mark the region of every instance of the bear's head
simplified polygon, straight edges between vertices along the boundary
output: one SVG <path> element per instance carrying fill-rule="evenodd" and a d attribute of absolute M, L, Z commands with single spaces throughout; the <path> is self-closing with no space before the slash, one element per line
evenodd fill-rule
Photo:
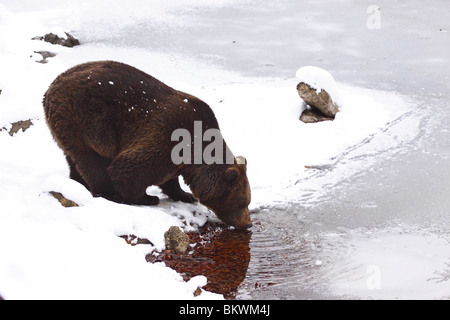
<path fill-rule="evenodd" d="M 234 164 L 224 165 L 219 165 L 212 170 L 216 172 L 213 184 L 207 173 L 201 178 L 209 180 L 205 185 L 210 185 L 206 190 L 194 190 L 197 188 L 191 188 L 194 194 L 199 200 L 198 201 L 213 211 L 220 220 L 228 224 L 237 228 L 246 228 L 251 226 L 251 220 L 248 207 L 251 200 L 251 191 L 247 175 L 247 163 L 245 157 L 235 157 Z M 216 174 L 219 173 L 218 177 Z"/>
<path fill-rule="evenodd" d="M 219 219 L 228 224 L 238 228 L 246 228 L 251 226 L 251 220 L 248 207 L 251 200 L 251 191 L 247 175 L 247 162 L 245 158 L 240 156 L 235 159 L 235 163 L 227 168 L 224 172 L 220 182 L 221 196 L 208 203 L 208 207 L 212 209 Z"/>

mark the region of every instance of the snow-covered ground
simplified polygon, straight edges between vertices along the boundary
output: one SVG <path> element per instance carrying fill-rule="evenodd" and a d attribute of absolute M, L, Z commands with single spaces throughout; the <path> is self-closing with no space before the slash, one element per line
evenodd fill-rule
<path fill-rule="evenodd" d="M 297 1 L 220 0 L 171 1 L 88 1 L 75 4 L 71 1 L 2 1 L 0 5 L 0 128 L 8 128 L 14 121 L 33 119 L 34 126 L 11 137 L 4 130 L 0 134 L 0 295 L 7 299 L 97 298 L 190 299 L 198 285 L 205 285 L 206 279 L 200 276 L 187 283 L 174 271 L 162 265 L 145 263 L 146 253 L 164 248 L 163 234 L 172 224 L 190 230 L 216 218 L 202 206 L 175 203 L 164 198 L 158 207 L 137 207 L 122 205 L 92 197 L 86 189 L 68 178 L 68 169 L 62 153 L 53 141 L 43 116 L 42 96 L 56 75 L 79 63 L 96 60 L 117 60 L 133 65 L 177 89 L 196 95 L 212 107 L 233 153 L 247 157 L 249 178 L 252 188 L 252 209 L 259 224 L 252 230 L 257 240 L 259 230 L 283 229 L 309 245 L 310 238 L 321 238 L 323 249 L 312 254 L 317 272 L 312 281 L 299 278 L 305 271 L 296 272 L 296 279 L 307 284 L 311 296 L 300 294 L 293 296 L 305 298 L 323 295 L 382 298 L 444 298 L 450 296 L 448 210 L 445 192 L 449 192 L 446 168 L 450 154 L 444 125 L 449 115 L 444 112 L 438 118 L 429 115 L 447 108 L 448 58 L 448 24 L 437 25 L 445 6 L 437 2 L 434 10 L 420 6 L 382 3 L 381 30 L 367 30 L 368 4 L 353 0 L 339 6 L 322 1 L 308 2 L 304 9 Z M 331 72 L 338 83 L 340 110 L 334 121 L 306 125 L 298 120 L 303 106 L 296 90 L 296 70 L 307 65 L 317 65 Z M 66 48 L 30 39 L 49 32 L 60 33 L 69 31 L 83 42 L 80 47 Z M 252 252 L 247 283 L 258 280 L 258 263 L 263 265 L 264 251 Z M 58 191 L 81 205 L 77 208 L 63 208 L 47 191 Z M 132 234 L 150 240 L 154 245 L 131 246 L 118 236 Z M 37 63 L 41 58 L 34 51 L 50 51 L 58 54 L 46 64 Z M 430 193 L 413 208 L 409 206 L 423 194 L 423 183 L 431 183 Z M 262 297 L 277 298 L 278 291 L 268 288 Z M 204 291 L 198 298 L 223 298 Z M 287 213 L 290 218 L 271 216 L 270 211 Z M 422 166 L 430 159 L 436 162 L 429 171 Z M 410 13 L 416 13 L 418 24 L 411 24 Z M 300 224 L 282 225 L 293 218 Z M 256 296 L 246 291 L 240 296 L 250 298 Z M 396 23 L 408 30 L 401 34 Z M 435 44 L 438 54 L 428 48 Z M 410 53 L 401 55 L 403 48 Z M 149 192 L 159 193 L 156 187 Z"/>

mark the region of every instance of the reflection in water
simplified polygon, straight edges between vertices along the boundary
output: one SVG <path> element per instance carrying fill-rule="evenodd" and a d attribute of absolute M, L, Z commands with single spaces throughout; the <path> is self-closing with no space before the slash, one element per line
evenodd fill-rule
<path fill-rule="evenodd" d="M 205 275 L 208 280 L 205 290 L 223 295 L 228 299 L 341 299 L 448 298 L 450 273 L 450 265 L 448 258 L 448 249 L 450 241 L 448 234 L 435 235 L 435 232 L 404 224 L 391 223 L 378 227 L 367 227 L 353 228 L 343 227 L 333 228 L 325 226 L 321 221 L 330 221 L 334 212 L 325 212 L 321 215 L 313 216 L 304 211 L 302 217 L 290 210 L 262 210 L 252 215 L 253 228 L 244 231 L 232 230 L 209 223 L 195 232 L 188 233 L 191 245 L 190 252 L 182 255 L 166 250 L 157 254 L 149 254 L 146 260 L 150 262 L 163 262 L 181 274 L 186 282 L 196 275 Z"/>
<path fill-rule="evenodd" d="M 336 254 L 330 256 L 329 251 L 334 250 L 335 240 L 330 241 L 319 234 L 311 232 L 311 226 L 301 220 L 291 210 L 272 210 L 256 213 L 252 216 L 253 224 L 252 229 L 253 233 L 250 243 L 250 247 L 252 256 L 247 273 L 246 278 L 238 290 L 237 299 L 298 299 L 331 298 L 326 292 L 327 282 L 326 274 L 330 266 L 331 257 L 336 257 Z"/>
<path fill-rule="evenodd" d="M 186 281 L 197 275 L 203 275 L 207 277 L 208 282 L 204 289 L 215 293 L 223 294 L 226 299 L 234 298 L 238 288 L 245 278 L 250 259 L 250 253 L 249 244 L 252 232 L 247 230 L 232 230 L 227 228 L 223 228 L 207 224 L 197 232 L 191 232 L 187 233 L 190 239 L 191 247 L 189 254 L 184 255 L 176 254 L 167 250 L 162 252 L 157 255 L 149 254 L 146 258 L 148 262 L 155 262 L 162 261 L 169 267 L 181 274 Z"/>

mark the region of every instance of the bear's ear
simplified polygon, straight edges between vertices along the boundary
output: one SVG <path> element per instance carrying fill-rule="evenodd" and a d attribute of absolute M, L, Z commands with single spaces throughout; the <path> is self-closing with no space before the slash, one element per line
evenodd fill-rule
<path fill-rule="evenodd" d="M 237 169 L 232 167 L 230 168 L 228 168 L 225 173 L 225 180 L 229 182 L 232 182 L 236 180 L 239 175 L 239 173 Z"/>
<path fill-rule="evenodd" d="M 247 162 L 246 158 L 242 156 L 238 156 L 237 158 L 236 156 L 236 164 L 240 165 L 243 164 L 246 166 L 247 166 Z"/>

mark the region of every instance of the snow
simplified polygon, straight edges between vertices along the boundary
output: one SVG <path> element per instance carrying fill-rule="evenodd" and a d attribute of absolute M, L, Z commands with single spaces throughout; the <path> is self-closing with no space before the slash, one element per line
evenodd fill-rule
<path fill-rule="evenodd" d="M 297 59 L 286 77 L 246 75 L 221 62 L 219 55 L 207 53 L 210 47 L 224 45 L 218 40 L 199 55 L 188 50 L 172 50 L 177 44 L 167 44 L 177 32 L 187 26 L 198 26 L 189 13 L 225 11 L 252 5 L 253 1 L 220 0 L 213 3 L 205 0 L 186 1 L 104 1 L 98 0 L 76 4 L 71 1 L 49 0 L 45 4 L 25 1 L 3 1 L 0 7 L 0 127 L 9 129 L 14 121 L 32 119 L 34 125 L 24 133 L 20 131 L 11 138 L 5 130 L 0 133 L 0 295 L 7 299 L 194 299 L 193 292 L 207 282 L 203 275 L 186 282 L 174 271 L 161 263 L 150 264 L 145 261 L 145 254 L 164 249 L 164 232 L 174 225 L 188 231 L 218 219 L 203 206 L 171 202 L 154 186 L 147 193 L 161 196 L 161 204 L 155 207 L 128 206 L 93 197 L 83 186 L 68 178 L 69 171 L 62 152 L 53 140 L 45 122 L 42 107 L 43 94 L 57 75 L 78 63 L 109 59 L 133 65 L 177 89 L 195 95 L 209 104 L 215 112 L 226 140 L 235 155 L 244 155 L 248 161 L 248 175 L 252 190 L 251 211 L 258 212 L 265 208 L 300 203 L 305 208 L 322 208 L 318 204 L 331 188 L 366 170 L 374 171 L 380 154 L 412 141 L 423 132 L 418 101 L 405 94 L 342 82 L 347 68 L 335 66 L 337 82 L 328 71 Z M 419 296 L 418 290 L 435 290 L 425 297 L 432 298 L 448 296 L 448 282 L 443 281 L 434 286 L 429 279 L 444 274 L 448 249 L 447 238 L 416 231 L 400 236 L 401 231 L 390 229 L 366 237 L 363 232 L 351 232 L 351 244 L 343 259 L 332 263 L 324 256 L 314 260 L 318 269 L 327 271 L 330 278 L 343 268 L 345 272 L 330 287 L 334 294 L 381 298 L 401 295 L 406 290 L 411 298 Z M 306 124 L 298 120 L 304 107 L 295 88 L 300 80 L 329 92 L 340 109 L 334 121 Z M 66 31 L 80 38 L 82 45 L 71 49 L 30 39 L 50 32 L 65 36 Z M 390 291 L 367 291 L 366 277 L 369 266 L 378 266 L 381 271 L 381 287 Z M 332 23 L 318 23 L 313 15 L 312 29 L 320 35 L 339 33 L 344 29 Z M 56 190 L 81 206 L 74 208 L 63 208 L 49 193 Z M 118 236 L 133 235 L 150 240 L 153 245 L 130 246 Z M 312 58 L 326 41 L 305 39 L 305 51 Z M 35 63 L 34 51 L 50 51 L 58 54 L 45 64 Z M 392 260 L 412 267 L 404 279 L 396 278 L 401 268 L 392 268 Z M 383 205 L 369 197 L 360 206 L 365 210 L 375 210 Z M 159 41 L 161 48 L 142 45 L 144 36 Z M 203 291 L 197 299 L 221 299 L 223 296 Z M 239 67 L 247 66 L 245 54 L 235 58 Z M 357 50 L 349 45 L 350 56 L 357 56 Z M 244 42 L 237 36 L 236 47 Z M 333 175 L 323 174 L 332 167 Z M 368 78 L 383 71 L 375 70 Z M 189 39 L 179 39 L 184 46 Z"/>

